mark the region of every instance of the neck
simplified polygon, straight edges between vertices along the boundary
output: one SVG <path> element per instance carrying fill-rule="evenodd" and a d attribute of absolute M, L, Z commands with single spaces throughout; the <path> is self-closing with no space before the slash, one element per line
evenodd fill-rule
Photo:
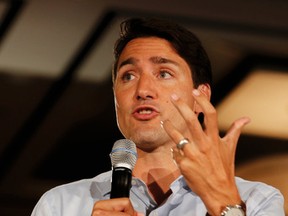
<path fill-rule="evenodd" d="M 165 200 L 166 200 L 171 193 L 170 188 L 171 183 L 177 178 L 179 177 L 180 173 L 179 169 L 173 161 L 170 149 L 164 153 L 162 148 L 161 150 L 150 152 L 149 153 L 138 150 L 138 158 L 137 162 L 133 171 L 133 175 L 139 178 L 145 182 L 148 188 L 150 193 L 158 204 L 160 204 Z"/>

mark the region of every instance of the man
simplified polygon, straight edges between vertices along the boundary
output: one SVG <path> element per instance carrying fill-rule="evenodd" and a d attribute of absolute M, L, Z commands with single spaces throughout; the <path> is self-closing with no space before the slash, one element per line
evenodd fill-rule
<path fill-rule="evenodd" d="M 53 189 L 44 194 L 34 209 L 32 215 L 94 215 L 107 215 L 111 216 L 122 215 L 159 215 L 163 216 L 172 215 L 178 216 L 207 215 L 220 216 L 247 215 L 284 216 L 283 197 L 277 189 L 262 183 L 246 181 L 234 176 L 234 161 L 237 142 L 243 127 L 249 122 L 249 118 L 245 117 L 236 120 L 223 138 L 219 137 L 216 111 L 209 101 L 211 94 L 211 70 L 209 60 L 199 40 L 190 32 L 176 24 L 152 19 L 130 19 L 122 24 L 121 35 L 115 46 L 115 63 L 113 73 L 113 86 L 118 126 L 124 137 L 135 142 L 137 147 L 138 159 L 133 170 L 133 177 L 130 198 L 118 198 L 110 199 L 111 171 L 99 175 L 92 179 L 83 180 L 60 186 Z"/>

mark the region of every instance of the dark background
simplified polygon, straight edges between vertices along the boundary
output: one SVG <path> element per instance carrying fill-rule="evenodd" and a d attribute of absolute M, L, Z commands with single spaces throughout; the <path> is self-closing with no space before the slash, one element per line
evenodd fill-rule
<path fill-rule="evenodd" d="M 165 18 L 177 21 L 190 28 L 200 37 L 212 61 L 214 81 L 212 102 L 216 105 L 243 80 L 250 70 L 257 66 L 288 70 L 288 1 L 283 0 L 219 1 L 190 1 L 180 0 L 172 2 L 162 1 L 142 1 L 48 0 L 7 1 L 1 0 L 0 5 L 0 181 L 0 215 L 29 215 L 37 201 L 44 192 L 57 185 L 85 178 L 90 178 L 111 168 L 109 154 L 114 142 L 122 137 L 116 126 L 111 81 L 111 72 L 113 43 L 117 35 L 119 23 L 122 19 L 132 16 L 152 16 Z M 288 153 L 287 140 L 243 134 L 240 139 L 237 151 L 236 166 L 247 163 L 253 159 L 273 155 Z"/>

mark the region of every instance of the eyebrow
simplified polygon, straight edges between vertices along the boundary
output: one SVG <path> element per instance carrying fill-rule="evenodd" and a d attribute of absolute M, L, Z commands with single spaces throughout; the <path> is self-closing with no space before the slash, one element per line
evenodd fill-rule
<path fill-rule="evenodd" d="M 157 64 L 172 64 L 178 66 L 180 65 L 177 62 L 170 59 L 165 58 L 160 56 L 154 56 L 149 59 L 152 63 Z M 136 65 L 139 60 L 136 59 L 136 58 L 130 57 L 132 58 L 129 58 L 120 63 L 118 70 L 119 69 L 124 66 L 127 65 L 131 64 L 132 65 Z"/>
<path fill-rule="evenodd" d="M 155 64 L 173 64 L 177 66 L 179 66 L 179 62 L 178 64 L 177 62 L 170 59 L 165 58 L 160 56 L 154 56 L 156 57 L 151 57 L 150 60 L 152 62 Z"/>
<path fill-rule="evenodd" d="M 132 58 L 129 58 L 125 60 L 122 62 L 121 63 L 119 66 L 118 70 L 122 67 L 126 65 L 132 64 L 130 65 L 135 65 L 138 60 L 134 59 L 136 58 L 130 57 Z"/>

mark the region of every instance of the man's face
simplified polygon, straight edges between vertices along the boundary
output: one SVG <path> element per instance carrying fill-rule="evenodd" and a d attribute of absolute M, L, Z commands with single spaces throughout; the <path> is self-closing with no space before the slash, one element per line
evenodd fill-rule
<path fill-rule="evenodd" d="M 186 62 L 175 51 L 169 42 L 163 39 L 155 37 L 148 37 L 146 38 L 139 38 L 131 40 L 126 46 L 120 56 L 117 68 L 117 73 L 114 85 L 115 106 L 117 117 L 117 121 L 119 128 L 125 137 L 134 141 L 138 147 L 149 149 L 156 147 L 164 143 L 171 142 L 170 139 L 162 127 L 160 122 L 168 119 L 185 135 L 186 125 L 184 120 L 173 105 L 171 101 L 171 95 L 176 94 L 180 97 L 193 109 L 194 101 L 192 94 L 193 85 L 190 68 Z"/>

